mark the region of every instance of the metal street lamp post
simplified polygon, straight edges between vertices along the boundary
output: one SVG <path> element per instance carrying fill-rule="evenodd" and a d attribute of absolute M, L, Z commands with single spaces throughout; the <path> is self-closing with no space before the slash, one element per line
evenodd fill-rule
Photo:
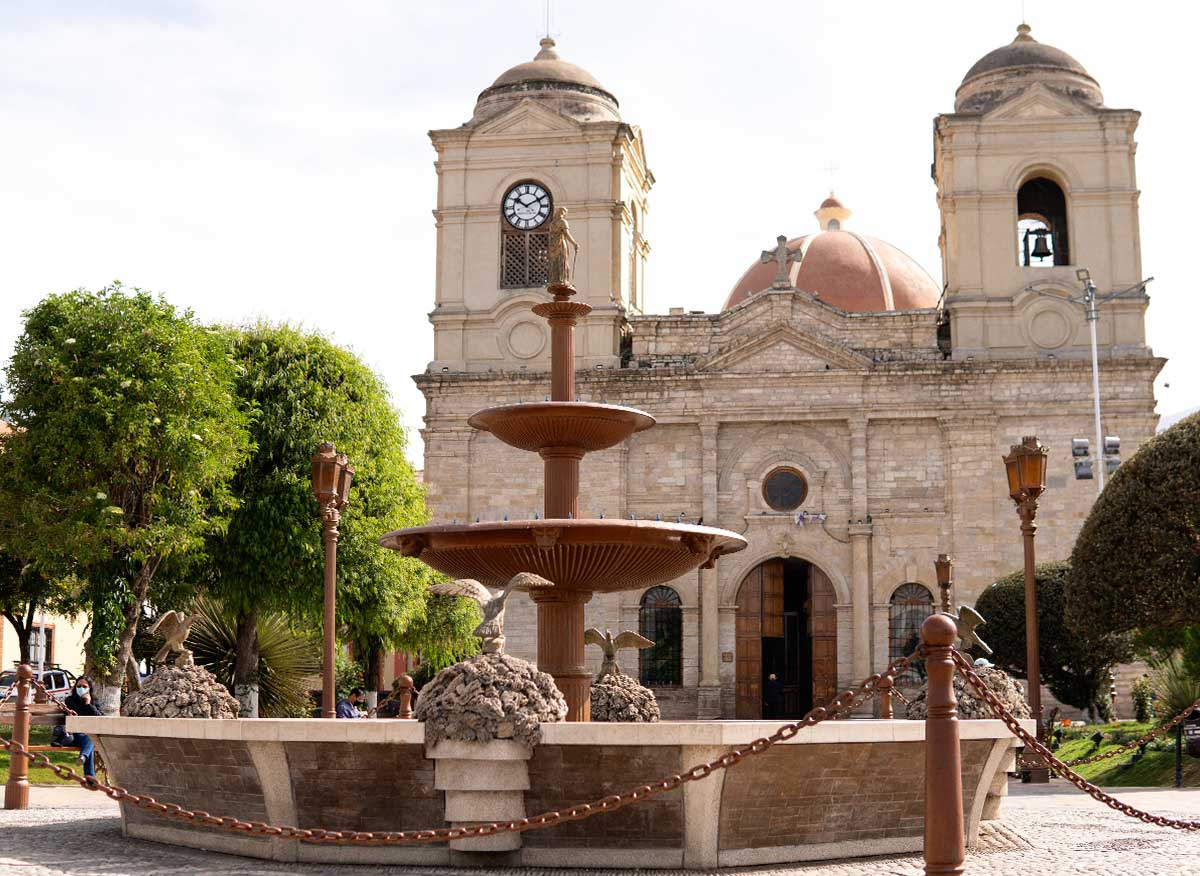
<path fill-rule="evenodd" d="M 1026 632 L 1027 697 L 1031 712 L 1037 723 L 1038 739 L 1044 739 L 1040 694 L 1040 658 L 1038 630 L 1035 555 L 1034 540 L 1037 528 L 1036 519 L 1039 497 L 1045 491 L 1048 450 L 1033 436 L 1025 436 L 1020 444 L 1012 445 L 1009 455 L 1004 457 L 1010 496 L 1016 505 L 1021 524 L 1024 548 L 1024 573 Z M 1040 783 L 1049 781 L 1047 768 L 1030 770 L 1031 781 Z"/>
<path fill-rule="evenodd" d="M 939 554 L 935 561 L 935 567 L 940 596 L 939 610 L 943 613 L 948 614 L 953 614 L 952 596 L 953 584 L 953 560 L 948 554 Z"/>
<path fill-rule="evenodd" d="M 341 513 L 347 502 L 354 471 L 349 465 L 346 455 L 337 453 L 332 442 L 323 442 L 315 456 L 311 457 L 313 493 L 320 506 L 323 529 L 324 557 L 324 586 L 322 718 L 336 718 L 335 655 L 336 639 L 336 553 Z"/>

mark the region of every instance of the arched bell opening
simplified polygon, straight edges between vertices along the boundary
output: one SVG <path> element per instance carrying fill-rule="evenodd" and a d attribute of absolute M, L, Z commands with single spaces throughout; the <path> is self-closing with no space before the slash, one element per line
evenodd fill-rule
<path fill-rule="evenodd" d="M 1069 265 L 1070 261 L 1066 198 L 1062 188 L 1053 180 L 1040 176 L 1029 179 L 1021 185 L 1017 192 L 1018 242 L 1021 265 L 1027 267 L 1041 267 Z"/>

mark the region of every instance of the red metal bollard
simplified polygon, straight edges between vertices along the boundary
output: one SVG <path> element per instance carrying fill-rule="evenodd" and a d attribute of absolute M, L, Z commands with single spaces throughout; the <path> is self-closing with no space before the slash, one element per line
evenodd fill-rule
<path fill-rule="evenodd" d="M 879 694 L 879 719 L 893 719 L 893 704 L 892 695 L 894 684 L 894 680 L 885 678 L 881 680 L 877 686 Z"/>
<path fill-rule="evenodd" d="M 946 614 L 933 614 L 922 623 L 921 634 L 925 646 L 928 686 L 925 737 L 926 770 L 925 779 L 925 823 L 924 852 L 926 876 L 959 876 L 964 873 L 965 849 L 960 741 L 953 680 L 955 669 L 952 653 L 957 631 L 954 619 Z"/>
<path fill-rule="evenodd" d="M 412 697 L 414 686 L 413 680 L 409 674 L 404 674 L 400 676 L 400 692 L 399 697 L 400 703 L 399 712 L 397 717 L 403 719 L 410 719 L 413 717 L 412 702 Z"/>
<path fill-rule="evenodd" d="M 27 664 L 21 664 L 17 670 L 17 691 L 13 722 L 12 741 L 28 749 L 31 719 L 30 708 L 30 697 L 33 675 L 32 667 Z M 5 810 L 29 809 L 28 759 L 10 752 L 9 763 L 9 777 L 5 787 L 4 806 Z"/>

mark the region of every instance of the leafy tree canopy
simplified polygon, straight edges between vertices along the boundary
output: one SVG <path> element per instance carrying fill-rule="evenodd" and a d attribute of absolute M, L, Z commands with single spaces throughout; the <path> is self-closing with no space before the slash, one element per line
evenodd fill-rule
<path fill-rule="evenodd" d="M 1167 630 L 1200 622 L 1200 413 L 1184 419 L 1150 440 L 1116 471 L 1097 500 L 1078 537 L 1072 555 L 1072 572 L 1067 585 L 1067 611 L 1074 628 L 1094 634 L 1134 630 Z"/>
<path fill-rule="evenodd" d="M 1041 679 L 1059 701 L 1084 709 L 1090 709 L 1107 696 L 1110 667 L 1132 656 L 1131 640 L 1127 635 L 1111 634 L 1089 637 L 1067 622 L 1064 611 L 1064 591 L 1071 568 L 1068 562 L 1038 564 L 1036 571 Z M 998 579 L 981 594 L 975 606 L 986 622 L 980 633 L 993 650 L 992 660 L 1004 671 L 1027 678 L 1025 622 L 1024 573 L 1017 572 Z"/>
<path fill-rule="evenodd" d="M 339 526 L 337 610 L 339 626 L 346 626 L 349 641 L 386 648 L 462 648 L 469 638 L 471 614 L 454 606 L 427 613 L 426 587 L 434 580 L 428 566 L 379 547 L 378 537 L 390 530 L 425 522 L 424 493 L 405 455 L 406 435 L 381 379 L 354 355 L 321 336 L 286 326 L 259 325 L 231 332 L 233 354 L 240 367 L 235 389 L 246 407 L 256 411 L 251 430 L 256 449 L 233 480 L 233 492 L 239 502 L 228 527 L 210 541 L 210 574 L 215 594 L 226 608 L 244 617 L 254 611 L 281 611 L 319 627 L 322 607 L 323 553 L 319 513 L 311 491 L 311 458 L 322 441 L 333 441 L 355 469 L 354 484 Z M 419 630 L 430 634 L 426 642 L 412 641 Z"/>
<path fill-rule="evenodd" d="M 0 408 L 15 430 L 0 437 L 5 463 L 0 489 L 3 541 L 15 555 L 26 557 L 51 576 L 71 573 L 92 584 L 93 646 L 97 636 L 96 618 L 118 625 L 118 653 L 91 653 L 94 668 L 123 667 L 141 606 L 157 568 L 168 558 L 198 548 L 207 535 L 220 529 L 233 500 L 226 483 L 249 449 L 245 418 L 232 393 L 234 367 L 221 334 L 198 324 L 190 312 L 177 310 L 160 297 L 115 286 L 96 292 L 82 290 L 50 296 L 25 313 L 25 325 L 6 372 L 8 397 Z"/>

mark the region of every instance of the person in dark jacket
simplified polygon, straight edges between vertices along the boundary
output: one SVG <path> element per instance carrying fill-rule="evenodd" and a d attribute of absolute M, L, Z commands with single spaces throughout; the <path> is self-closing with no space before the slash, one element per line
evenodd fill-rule
<path fill-rule="evenodd" d="M 90 681 L 86 678 L 80 678 L 76 680 L 74 691 L 64 700 L 64 705 L 78 716 L 102 716 L 101 711 L 92 703 Z M 78 760 L 82 763 L 85 776 L 95 777 L 94 754 L 94 743 L 87 734 L 77 732 L 70 735 L 70 744 L 78 746 L 80 750 Z"/>
<path fill-rule="evenodd" d="M 362 718 L 364 713 L 357 707 L 361 704 L 365 702 L 365 693 L 362 688 L 356 687 L 350 691 L 348 698 L 338 701 L 336 705 L 336 718 Z"/>
<path fill-rule="evenodd" d="M 784 698 L 783 684 L 777 679 L 776 674 L 770 673 L 763 688 L 764 712 L 764 717 L 769 719 L 781 717 Z"/>

